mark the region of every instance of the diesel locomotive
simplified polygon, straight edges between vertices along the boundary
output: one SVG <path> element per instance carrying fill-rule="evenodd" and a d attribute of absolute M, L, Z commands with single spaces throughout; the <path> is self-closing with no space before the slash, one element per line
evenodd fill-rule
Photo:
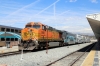
<path fill-rule="evenodd" d="M 44 47 L 49 46 L 49 44 L 47 43 L 52 42 L 59 42 L 59 46 L 63 46 L 63 40 L 62 35 L 62 31 L 55 29 L 49 26 L 43 24 L 39 22 L 30 22 L 26 24 L 25 28 L 21 30 L 21 39 L 22 37 L 21 44 L 19 46 L 20 49 L 22 49 L 26 50 L 24 49 L 29 50 L 37 49 L 46 48 Z"/>
<path fill-rule="evenodd" d="M 21 49 L 26 50 L 41 49 L 49 47 L 52 45 L 52 46 L 62 46 L 71 44 L 82 43 L 89 42 L 89 39 L 87 42 L 86 36 L 79 35 L 77 34 L 73 34 L 69 32 L 61 30 L 58 30 L 54 28 L 47 25 L 43 24 L 39 22 L 30 22 L 26 24 L 24 29 L 21 30 L 21 43 L 19 45 L 19 50 L 23 50 Z M 50 42 L 58 42 L 58 44 L 57 45 L 55 44 L 50 44 Z"/>

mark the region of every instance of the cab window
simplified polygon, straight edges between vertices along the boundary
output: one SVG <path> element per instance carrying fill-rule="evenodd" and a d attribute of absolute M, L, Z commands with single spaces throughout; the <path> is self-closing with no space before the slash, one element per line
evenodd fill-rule
<path fill-rule="evenodd" d="M 33 25 L 33 28 L 39 29 L 40 27 L 40 25 Z"/>
<path fill-rule="evenodd" d="M 46 25 L 45 27 L 43 24 L 42 29 L 46 31 Z"/>
<path fill-rule="evenodd" d="M 32 25 L 26 25 L 26 28 L 32 27 Z"/>
<path fill-rule="evenodd" d="M 45 28 L 43 25 L 42 27 L 43 31 Z"/>

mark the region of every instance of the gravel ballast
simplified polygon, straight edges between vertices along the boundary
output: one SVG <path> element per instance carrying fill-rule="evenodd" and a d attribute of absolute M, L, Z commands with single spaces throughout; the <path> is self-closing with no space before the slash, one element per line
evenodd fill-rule
<path fill-rule="evenodd" d="M 58 59 L 63 57 L 69 54 L 82 48 L 86 46 L 92 44 L 90 43 L 84 43 L 86 44 L 74 45 L 69 46 L 69 49 L 68 46 L 56 48 L 50 49 L 48 50 L 48 54 L 46 54 L 46 50 L 35 52 L 25 53 L 23 56 L 23 60 L 21 60 L 21 55 L 15 55 L 3 57 L 0 58 L 0 64 L 6 64 L 8 66 L 44 66 L 54 61 L 58 60 Z"/>

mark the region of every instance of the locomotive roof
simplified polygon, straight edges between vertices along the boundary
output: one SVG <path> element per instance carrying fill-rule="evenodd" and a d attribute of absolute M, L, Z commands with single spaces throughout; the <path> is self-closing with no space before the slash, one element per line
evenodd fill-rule
<path fill-rule="evenodd" d="M 63 32 L 73 35 L 77 35 L 72 33 L 71 32 L 65 31 L 64 31 Z"/>
<path fill-rule="evenodd" d="M 0 25 L 0 27 L 7 28 L 11 28 L 21 30 L 23 28 L 19 28 L 10 26 Z"/>
<path fill-rule="evenodd" d="M 37 24 L 41 24 L 43 23 L 37 22 L 29 22 L 25 25 L 32 24 L 30 25 Z M 44 25 L 45 24 L 43 24 L 43 25 Z"/>

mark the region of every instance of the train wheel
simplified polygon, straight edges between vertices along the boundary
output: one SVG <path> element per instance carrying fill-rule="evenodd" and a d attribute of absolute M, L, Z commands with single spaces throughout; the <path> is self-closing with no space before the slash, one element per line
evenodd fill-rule
<path fill-rule="evenodd" d="M 62 42 L 59 43 L 61 44 L 59 45 L 64 46 L 64 43 Z"/>
<path fill-rule="evenodd" d="M 63 44 L 62 42 L 62 46 L 65 46 Z"/>
<path fill-rule="evenodd" d="M 66 43 L 66 47 L 67 46 L 70 44 Z"/>
<path fill-rule="evenodd" d="M 60 42 L 59 44 L 60 48 L 62 46 L 62 42 Z"/>
<path fill-rule="evenodd" d="M 59 45 L 60 46 L 61 46 L 60 42 Z"/>
<path fill-rule="evenodd" d="M 39 50 L 43 49 L 43 46 L 40 44 L 38 47 Z"/>
<path fill-rule="evenodd" d="M 28 44 L 26 42 L 23 46 L 25 47 L 23 48 L 27 48 L 28 46 Z"/>
<path fill-rule="evenodd" d="M 65 46 L 64 42 L 63 45 L 64 46 Z"/>
<path fill-rule="evenodd" d="M 43 49 L 45 49 L 45 46 L 43 46 Z"/>
<path fill-rule="evenodd" d="M 38 47 L 39 51 L 41 48 L 39 45 Z"/>

